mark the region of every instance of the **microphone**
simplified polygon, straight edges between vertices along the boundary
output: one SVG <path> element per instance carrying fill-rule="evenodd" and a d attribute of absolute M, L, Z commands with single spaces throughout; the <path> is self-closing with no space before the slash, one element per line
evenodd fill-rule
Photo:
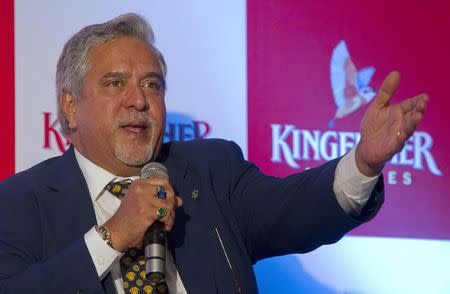
<path fill-rule="evenodd" d="M 163 223 L 159 221 L 155 221 L 147 230 L 144 236 L 144 245 L 146 277 L 150 282 L 152 284 L 156 284 L 164 280 L 165 280 L 165 271 L 166 249 L 167 238 Z M 151 162 L 142 167 L 140 179 L 157 177 L 162 178 L 168 178 L 168 169 L 163 165 L 156 162 Z"/>

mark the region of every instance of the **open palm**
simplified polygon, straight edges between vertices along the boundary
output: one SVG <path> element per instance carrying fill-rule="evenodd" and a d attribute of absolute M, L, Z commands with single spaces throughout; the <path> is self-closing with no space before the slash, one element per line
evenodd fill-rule
<path fill-rule="evenodd" d="M 384 80 L 380 89 L 376 97 L 367 110 L 361 122 L 361 139 L 356 150 L 356 157 L 357 165 L 362 173 L 371 176 L 379 172 L 387 161 L 391 159 L 393 155 L 400 151 L 403 147 L 406 140 L 412 135 L 418 124 L 422 121 L 427 102 L 429 98 L 427 94 L 421 94 L 403 101 L 397 104 L 391 105 L 390 102 L 398 87 L 400 82 L 400 74 L 394 71 L 388 74 Z"/>

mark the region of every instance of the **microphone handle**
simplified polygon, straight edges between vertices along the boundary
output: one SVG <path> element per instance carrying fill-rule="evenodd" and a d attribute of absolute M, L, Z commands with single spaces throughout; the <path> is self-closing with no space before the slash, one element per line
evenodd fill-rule
<path fill-rule="evenodd" d="M 163 223 L 159 221 L 155 221 L 149 228 L 146 232 L 144 236 L 145 267 L 146 271 L 146 276 L 151 284 L 156 284 L 164 280 L 165 280 L 165 270 L 166 250 L 167 238 L 165 229 Z"/>

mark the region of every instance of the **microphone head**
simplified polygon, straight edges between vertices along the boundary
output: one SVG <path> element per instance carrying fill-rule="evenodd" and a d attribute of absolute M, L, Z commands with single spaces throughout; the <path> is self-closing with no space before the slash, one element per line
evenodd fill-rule
<path fill-rule="evenodd" d="M 157 162 L 152 162 L 148 163 L 142 168 L 140 177 L 141 179 L 148 178 L 152 178 L 156 177 L 161 178 L 168 178 L 168 171 L 166 167 L 162 164 Z"/>

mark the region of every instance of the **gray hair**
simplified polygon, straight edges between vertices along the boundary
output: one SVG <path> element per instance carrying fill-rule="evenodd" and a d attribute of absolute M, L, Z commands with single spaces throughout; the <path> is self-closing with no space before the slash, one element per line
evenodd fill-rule
<path fill-rule="evenodd" d="M 65 45 L 59 58 L 57 66 L 56 77 L 56 91 L 58 110 L 58 117 L 61 124 L 62 133 L 66 136 L 70 135 L 72 131 L 69 127 L 68 122 L 61 108 L 60 99 L 64 94 L 71 94 L 77 100 L 81 100 L 81 92 L 82 86 L 85 76 L 89 69 L 89 62 L 88 57 L 90 50 L 94 47 L 115 39 L 126 36 L 131 37 L 136 37 L 149 45 L 152 49 L 158 60 L 162 75 L 164 88 L 165 88 L 165 79 L 167 71 L 166 64 L 163 56 L 157 48 L 153 45 L 154 41 L 154 35 L 151 27 L 143 17 L 133 13 L 129 13 L 117 17 L 104 23 L 91 25 L 84 28 L 70 38 Z"/>

